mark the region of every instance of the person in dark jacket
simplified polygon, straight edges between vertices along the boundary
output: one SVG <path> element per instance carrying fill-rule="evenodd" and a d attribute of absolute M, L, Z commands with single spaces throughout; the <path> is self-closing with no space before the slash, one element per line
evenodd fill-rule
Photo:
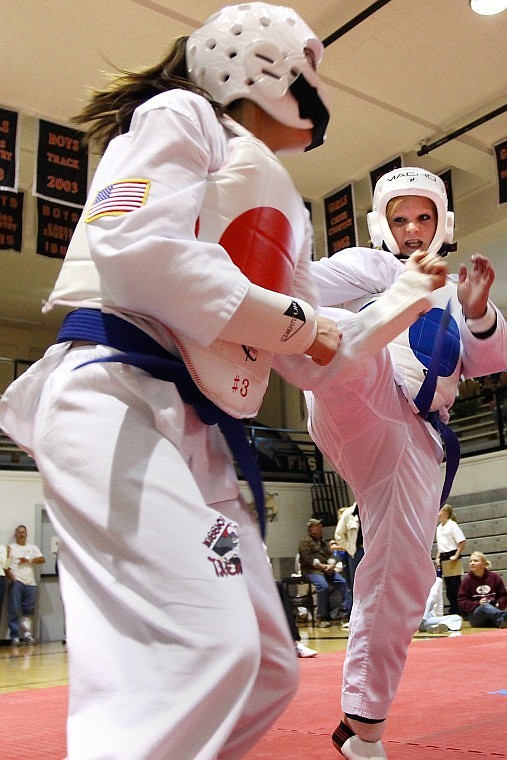
<path fill-rule="evenodd" d="M 322 627 L 329 627 L 329 596 L 333 590 L 338 589 L 342 596 L 342 618 L 348 618 L 352 604 L 350 591 L 345 580 L 336 570 L 336 560 L 330 547 L 323 537 L 323 527 L 321 519 L 312 518 L 307 522 L 308 536 L 301 541 L 298 548 L 301 566 L 301 571 L 315 587 L 317 594 L 317 626 Z"/>

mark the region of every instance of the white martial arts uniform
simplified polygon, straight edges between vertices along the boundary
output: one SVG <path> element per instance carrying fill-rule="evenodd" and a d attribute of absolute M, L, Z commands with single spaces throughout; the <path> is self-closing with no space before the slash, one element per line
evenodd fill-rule
<path fill-rule="evenodd" d="M 497 321 L 495 333 L 484 339 L 476 338 L 468 328 L 456 297 L 456 285 L 452 282 L 431 294 L 432 308 L 377 357 L 356 367 L 349 377 L 328 374 L 324 367 L 319 374 L 303 374 L 300 357 L 277 357 L 275 367 L 288 380 L 306 389 L 310 434 L 340 475 L 348 482 L 360 506 L 365 555 L 357 569 L 349 639 L 343 675 L 342 706 L 345 713 L 378 720 L 386 719 L 403 670 L 408 644 L 419 625 L 435 572 L 430 555 L 438 513 L 441 487 L 439 467 L 442 457 L 442 446 L 435 430 L 419 416 L 412 400 L 422 383 L 437 325 L 449 297 L 452 314 L 444 346 L 439 377 L 432 410 L 438 410 L 443 421 L 448 420 L 448 410 L 455 399 L 460 373 L 469 378 L 498 371 L 507 364 L 507 326 L 501 313 L 490 304 L 483 323 L 476 319 L 474 329 L 485 331 Z M 355 310 L 373 299 L 401 275 L 405 267 L 391 253 L 360 248 L 343 251 L 312 265 L 323 304 L 343 304 Z M 332 310 L 321 308 L 321 313 L 332 317 Z M 343 314 L 338 314 L 336 321 L 342 327 Z"/>
<path fill-rule="evenodd" d="M 293 696 L 297 682 L 297 659 L 257 526 L 241 500 L 231 454 L 216 425 L 203 425 L 193 407 L 183 403 L 174 383 L 160 380 L 135 367 L 119 363 L 78 365 L 119 352 L 102 345 L 71 347 L 70 341 L 54 346 L 8 390 L 1 401 L 0 424 L 22 446 L 33 453 L 43 479 L 48 510 L 61 541 L 59 569 L 66 614 L 70 677 L 68 756 L 69 760 L 237 760 L 260 738 Z M 311 229 L 306 210 L 287 173 L 269 150 L 230 120 L 221 124 L 205 99 L 189 92 L 174 91 L 157 96 L 136 111 L 130 132 L 113 140 L 98 167 L 80 226 L 49 303 L 107 310 L 137 325 L 174 354 L 184 353 L 197 383 L 217 382 L 223 409 L 234 405 L 234 361 L 227 358 L 221 334 L 250 295 L 251 284 L 276 262 L 257 262 L 258 277 L 245 276 L 252 262 L 237 266 L 216 238 L 202 236 L 211 215 L 248 213 L 254 205 L 271 209 L 279 182 L 293 220 L 277 212 L 289 248 L 273 290 L 290 293 L 260 307 L 243 334 L 253 342 L 266 336 L 266 350 L 254 367 L 263 364 L 257 395 L 261 398 L 271 363 L 270 349 L 304 351 L 315 338 L 315 314 L 305 301 L 297 301 L 297 318 L 284 317 L 281 338 L 273 331 L 273 313 L 298 295 L 316 300 L 306 272 L 311 255 Z M 238 142 L 252 150 L 250 181 L 230 158 Z M 257 358 L 256 349 L 235 343 L 244 363 Z M 251 385 L 238 382 L 236 396 L 245 397 Z M 277 243 L 277 227 L 259 231 Z M 254 402 L 236 412 L 238 417 L 252 413 Z M 96 267 L 90 261 L 85 232 Z"/>

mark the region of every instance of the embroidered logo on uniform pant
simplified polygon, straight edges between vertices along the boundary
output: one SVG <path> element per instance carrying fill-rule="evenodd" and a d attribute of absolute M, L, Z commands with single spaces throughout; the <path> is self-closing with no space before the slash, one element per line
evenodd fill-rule
<path fill-rule="evenodd" d="M 221 577 L 242 574 L 242 570 L 241 561 L 238 553 L 239 545 L 239 540 L 237 524 L 222 517 L 219 517 L 204 539 L 203 544 L 211 550 L 215 556 L 208 556 L 208 559 L 211 563 L 217 576 Z"/>

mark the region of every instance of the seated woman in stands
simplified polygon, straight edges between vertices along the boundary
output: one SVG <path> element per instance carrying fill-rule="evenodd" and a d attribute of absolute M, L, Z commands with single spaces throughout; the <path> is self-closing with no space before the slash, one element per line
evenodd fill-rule
<path fill-rule="evenodd" d="M 507 628 L 507 592 L 502 577 L 489 569 L 491 564 L 484 554 L 479 551 L 474 551 L 469 559 L 470 571 L 462 580 L 458 594 L 458 605 L 461 612 L 467 617 L 472 627 L 488 627 Z"/>

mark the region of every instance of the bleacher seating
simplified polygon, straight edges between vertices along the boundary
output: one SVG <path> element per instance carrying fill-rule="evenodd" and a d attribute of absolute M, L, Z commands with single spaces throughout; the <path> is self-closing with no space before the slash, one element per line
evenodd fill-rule
<path fill-rule="evenodd" d="M 472 453 L 497 448 L 501 445 L 499 428 L 492 409 L 488 403 L 478 399 L 473 408 L 457 403 L 451 411 L 450 425 L 457 435 L 460 442 L 462 454 Z"/>
<path fill-rule="evenodd" d="M 34 460 L 24 452 L 6 435 L 0 429 L 0 469 L 35 470 L 36 466 Z"/>
<path fill-rule="evenodd" d="M 314 473 L 313 484 L 311 489 L 312 501 L 312 517 L 322 520 L 323 527 L 336 526 L 338 518 L 338 512 L 341 508 L 350 506 L 354 502 L 354 498 L 346 482 L 338 475 L 333 471 L 324 470 L 319 472 Z"/>

